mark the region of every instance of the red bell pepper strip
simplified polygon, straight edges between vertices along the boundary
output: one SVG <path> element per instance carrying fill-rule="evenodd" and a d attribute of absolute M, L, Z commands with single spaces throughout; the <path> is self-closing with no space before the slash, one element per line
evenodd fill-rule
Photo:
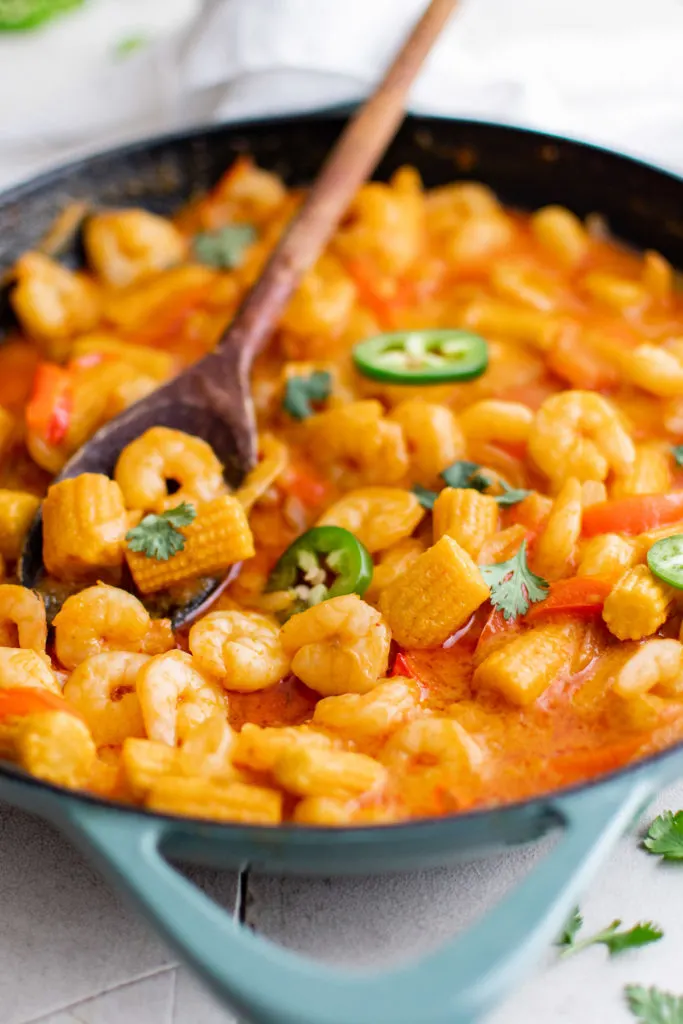
<path fill-rule="evenodd" d="M 49 444 L 55 446 L 59 444 L 67 434 L 73 410 L 73 397 L 72 376 L 69 371 L 55 364 L 45 362 L 38 365 L 34 379 L 33 390 L 26 409 L 26 423 L 29 431 L 40 436 Z"/>
<path fill-rule="evenodd" d="M 0 689 L 0 721 L 12 717 L 20 717 L 35 713 L 55 710 L 73 714 L 77 717 L 83 717 L 63 697 L 44 688 L 32 687 L 18 687 L 12 688 Z"/>
<path fill-rule="evenodd" d="M 329 498 L 331 489 L 330 485 L 326 480 L 318 476 L 313 468 L 302 461 L 293 461 L 278 482 L 278 488 L 286 494 L 296 498 L 305 506 L 313 508 L 320 506 Z"/>
<path fill-rule="evenodd" d="M 408 662 L 406 655 L 401 651 L 399 651 L 395 659 L 390 675 L 391 677 L 412 678 L 416 678 Z"/>
<path fill-rule="evenodd" d="M 535 622 L 546 617 L 563 614 L 588 618 L 601 613 L 605 600 L 612 588 L 612 584 L 599 578 L 574 577 L 551 583 L 548 597 L 532 606 L 525 616 L 527 622 Z"/>
<path fill-rule="evenodd" d="M 633 535 L 668 525 L 683 519 L 683 490 L 667 494 L 647 495 L 637 495 L 598 503 L 588 507 L 583 514 L 582 532 L 586 538 L 609 532 L 622 533 Z"/>

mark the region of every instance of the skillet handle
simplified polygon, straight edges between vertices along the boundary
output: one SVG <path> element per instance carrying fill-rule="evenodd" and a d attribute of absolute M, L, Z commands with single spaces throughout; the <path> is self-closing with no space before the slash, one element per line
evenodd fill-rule
<path fill-rule="evenodd" d="M 73 801 L 68 808 L 68 829 L 81 845 L 87 848 L 114 883 L 130 894 L 158 930 L 202 976 L 221 999 L 251 1024 L 473 1024 L 522 977 L 557 935 L 587 882 L 651 795 L 658 780 L 641 775 L 617 779 L 556 800 L 552 806 L 566 828 L 551 852 L 500 904 L 464 934 L 416 962 L 378 974 L 354 972 L 324 965 L 282 948 L 240 924 L 164 860 L 160 847 L 174 831 L 174 823 Z"/>

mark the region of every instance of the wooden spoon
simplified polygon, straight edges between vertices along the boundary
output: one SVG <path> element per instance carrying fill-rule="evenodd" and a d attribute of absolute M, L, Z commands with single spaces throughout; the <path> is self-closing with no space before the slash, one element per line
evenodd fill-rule
<path fill-rule="evenodd" d="M 403 119 L 405 97 L 424 60 L 455 7 L 458 0 L 432 0 L 374 93 L 351 119 L 332 150 L 300 210 L 272 254 L 258 282 L 252 287 L 215 351 L 105 425 L 69 460 L 55 482 L 87 472 L 112 475 L 121 449 L 151 427 L 163 424 L 206 439 L 224 464 L 227 483 L 236 488 L 257 460 L 257 433 L 249 380 L 253 359 L 263 349 L 295 288 L 323 250 L 359 187 L 373 171 Z M 27 536 L 19 566 L 20 581 L 27 587 L 39 589 L 45 582 L 42 558 L 42 519 L 39 511 Z M 176 627 L 192 620 L 216 598 L 228 581 L 214 580 L 191 600 L 160 609 L 171 617 Z M 42 588 L 54 611 L 60 600 L 44 584 Z M 159 601 L 154 601 L 153 610 L 159 612 Z"/>

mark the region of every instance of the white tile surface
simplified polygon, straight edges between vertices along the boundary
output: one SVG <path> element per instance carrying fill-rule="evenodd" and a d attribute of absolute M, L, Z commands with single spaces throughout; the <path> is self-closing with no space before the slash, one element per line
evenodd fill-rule
<path fill-rule="evenodd" d="M 179 967 L 176 972 L 176 986 L 174 1012 L 169 1024 L 237 1024 L 237 1019 L 223 1008 L 195 977 L 185 968 Z"/>
<path fill-rule="evenodd" d="M 70 1006 L 61 1011 L 40 1019 L 34 1024 L 164 1024 L 171 1020 L 175 988 L 175 970 L 170 968 L 148 978 L 119 987 L 98 997 Z M 185 1018 L 188 1022 L 193 1019 L 198 1022 L 199 1018 Z"/>
<path fill-rule="evenodd" d="M 122 903 L 77 851 L 48 825 L 34 818 L 0 804 L 0 1024 L 25 1024 L 176 964 L 175 958 L 134 911 Z M 235 874 L 196 868 L 190 871 L 191 877 L 232 913 L 236 893 Z M 144 1016 L 130 1016 L 130 1024 L 166 1024 L 169 1016 L 159 1017 L 158 1001 L 148 1008 L 147 990 L 157 999 L 157 987 L 140 989 L 139 1013 Z"/>

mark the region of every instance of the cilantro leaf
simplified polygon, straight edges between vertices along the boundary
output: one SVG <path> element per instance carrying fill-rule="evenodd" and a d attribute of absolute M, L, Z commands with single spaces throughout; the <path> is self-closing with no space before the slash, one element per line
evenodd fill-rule
<path fill-rule="evenodd" d="M 150 44 L 150 37 L 143 33 L 138 33 L 125 36 L 118 40 L 114 47 L 114 54 L 116 58 L 123 59 L 145 47 Z"/>
<path fill-rule="evenodd" d="M 578 907 L 576 906 L 555 943 L 559 947 L 569 947 L 573 945 L 576 936 L 583 924 L 583 919 Z"/>
<path fill-rule="evenodd" d="M 185 538 L 178 528 L 190 524 L 195 519 L 196 511 L 193 505 L 183 502 L 174 508 L 159 514 L 147 514 L 139 524 L 126 534 L 126 540 L 131 551 L 145 554 L 149 558 L 165 561 L 185 548 Z"/>
<path fill-rule="evenodd" d="M 625 987 L 625 993 L 629 1008 L 640 1024 L 683 1024 L 683 996 L 677 996 L 653 987 L 647 988 L 635 985 L 630 985 Z"/>
<path fill-rule="evenodd" d="M 518 503 L 522 501 L 532 493 L 532 490 L 511 488 L 504 480 L 499 479 L 499 483 L 503 490 L 502 494 L 495 496 L 496 502 L 501 506 L 510 506 Z"/>
<path fill-rule="evenodd" d="M 232 224 L 224 227 L 217 231 L 197 234 L 194 239 L 193 244 L 194 255 L 201 263 L 211 266 L 224 269 L 233 269 L 241 265 L 246 248 L 254 242 L 257 236 L 256 228 L 249 224 Z"/>
<path fill-rule="evenodd" d="M 651 922 L 639 922 L 629 930 L 620 932 L 615 930 L 595 938 L 594 942 L 600 943 L 606 946 L 611 956 L 616 955 L 626 950 L 633 949 L 658 941 L 663 937 L 663 931 Z M 615 926 L 620 927 L 621 922 L 613 922 Z"/>
<path fill-rule="evenodd" d="M 424 508 L 429 510 L 433 509 L 435 503 L 438 497 L 438 492 L 430 490 L 419 485 L 414 485 L 411 492 L 416 496 L 420 504 Z"/>
<path fill-rule="evenodd" d="M 664 860 L 683 860 L 683 811 L 674 812 L 667 811 L 655 818 L 651 824 L 643 844 L 646 850 L 653 854 L 661 855 Z"/>
<path fill-rule="evenodd" d="M 502 494 L 494 496 L 497 503 L 501 506 L 510 506 L 520 502 L 533 492 L 529 490 L 512 488 L 503 479 L 494 480 L 485 473 L 480 465 L 466 460 L 458 460 L 445 469 L 440 474 L 447 486 L 458 489 L 473 489 L 485 494 L 497 481 L 503 490 Z"/>
<path fill-rule="evenodd" d="M 311 402 L 322 402 L 328 398 L 332 389 L 332 379 L 330 373 L 325 371 L 317 371 L 312 373 L 307 377 L 290 377 L 287 381 L 283 403 L 283 408 L 295 419 L 302 420 L 311 416 L 314 412 Z"/>
<path fill-rule="evenodd" d="M 676 464 L 679 467 L 683 466 L 683 445 L 678 445 L 676 446 L 672 446 L 671 451 Z"/>
<path fill-rule="evenodd" d="M 579 952 L 594 945 L 604 945 L 611 956 L 658 941 L 664 936 L 662 930 L 650 922 L 638 923 L 630 930 L 620 931 L 622 920 L 614 920 L 610 925 L 598 932 L 583 939 L 576 939 L 583 924 L 582 918 L 577 907 L 555 943 L 562 949 L 561 956 L 565 957 Z"/>
<path fill-rule="evenodd" d="M 491 479 L 479 473 L 482 467 L 478 464 L 465 460 L 459 460 L 446 467 L 440 474 L 447 486 L 458 489 L 462 488 L 484 491 L 491 485 Z"/>
<path fill-rule="evenodd" d="M 524 541 L 515 556 L 506 562 L 479 567 L 483 577 L 491 589 L 490 600 L 494 608 L 502 612 L 504 619 L 508 621 L 526 613 L 530 604 L 545 599 L 549 586 L 548 582 L 531 571 L 528 565 L 526 555 L 526 541 Z"/>

